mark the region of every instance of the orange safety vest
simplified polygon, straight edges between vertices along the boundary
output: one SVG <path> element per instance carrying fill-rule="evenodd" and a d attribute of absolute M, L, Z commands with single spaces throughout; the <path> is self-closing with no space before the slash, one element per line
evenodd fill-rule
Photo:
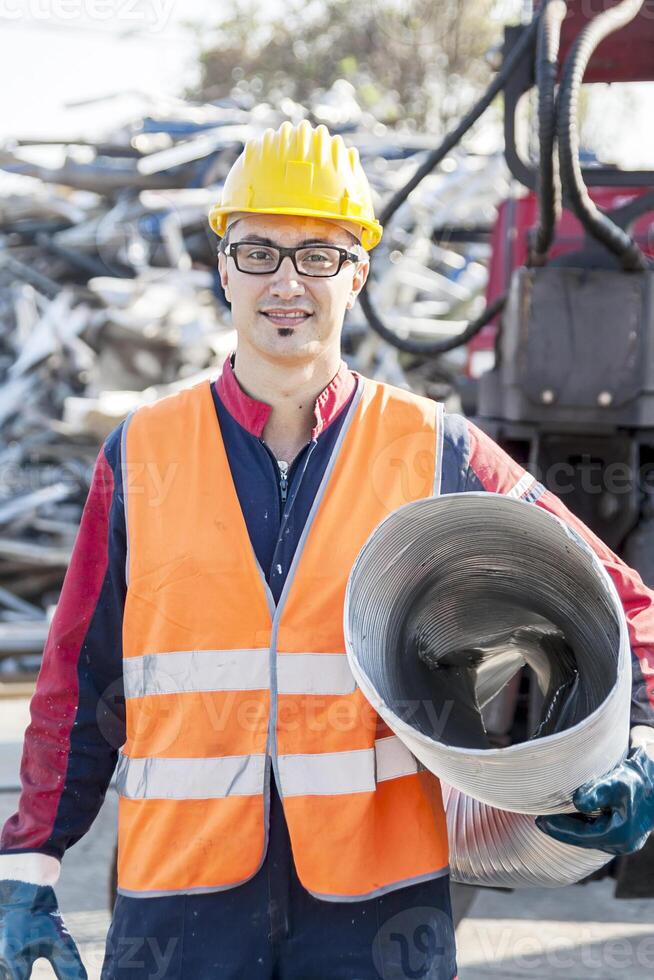
<path fill-rule="evenodd" d="M 444 874 L 448 863 L 447 833 L 439 780 L 423 768 L 380 718 L 357 688 L 346 657 L 343 629 L 344 594 L 351 566 L 369 534 L 388 513 L 409 501 L 439 493 L 442 450 L 441 405 L 399 389 L 361 377 L 300 540 L 277 608 L 254 554 L 231 475 L 209 384 L 205 382 L 134 411 L 124 426 L 122 455 L 128 548 L 123 640 L 127 737 L 118 761 L 119 819 L 118 891 L 136 897 L 228 889 L 244 882 L 259 870 L 266 854 L 271 763 L 284 807 L 297 873 L 305 889 L 324 900 L 359 900 Z"/>

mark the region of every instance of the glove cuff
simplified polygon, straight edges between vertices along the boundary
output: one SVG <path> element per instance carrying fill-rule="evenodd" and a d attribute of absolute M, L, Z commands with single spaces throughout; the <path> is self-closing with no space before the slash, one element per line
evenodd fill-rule
<path fill-rule="evenodd" d="M 633 749 L 640 747 L 644 750 L 652 761 L 654 761 L 654 728 L 644 725 L 639 725 L 632 728 L 630 734 L 630 748 Z"/>
<path fill-rule="evenodd" d="M 53 886 L 58 881 L 62 863 L 55 857 L 37 852 L 13 853 L 0 854 L 0 879 L 10 879 L 42 886 Z"/>

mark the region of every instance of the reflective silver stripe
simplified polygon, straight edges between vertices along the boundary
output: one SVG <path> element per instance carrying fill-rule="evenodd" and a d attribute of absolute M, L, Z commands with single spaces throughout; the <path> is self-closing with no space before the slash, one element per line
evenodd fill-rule
<path fill-rule="evenodd" d="M 441 492 L 443 457 L 444 431 L 444 405 L 440 402 L 436 402 L 436 419 L 435 417 L 436 433 L 435 464 L 434 469 L 434 479 L 432 491 L 432 496 L 439 496 Z"/>
<path fill-rule="evenodd" d="M 391 883 L 366 893 L 357 895 L 347 894 L 342 895 L 336 894 L 322 893 L 307 889 L 311 895 L 323 901 L 343 903 L 351 903 L 383 896 L 399 889 L 415 884 L 426 882 L 450 874 L 449 864 L 444 867 L 422 875 L 396 880 Z M 133 894 L 136 898 L 145 893 L 132 893 L 123 891 L 118 887 L 119 894 Z"/>
<path fill-rule="evenodd" d="M 209 758 L 131 758 L 121 753 L 119 757 L 116 779 L 117 788 L 120 795 L 130 799 L 210 799 L 231 796 L 251 796 L 263 793 L 266 754 Z"/>
<path fill-rule="evenodd" d="M 135 409 L 128 414 L 124 421 L 121 433 L 120 455 L 121 463 L 121 487 L 124 503 L 124 509 L 126 540 L 125 584 L 129 586 L 130 576 L 130 540 L 128 519 L 129 499 L 128 488 L 126 484 L 126 479 L 128 475 L 127 464 L 127 431 L 134 413 Z"/>
<path fill-rule="evenodd" d="M 213 650 L 196 650 L 146 654 L 138 657 L 128 657 L 123 659 L 123 672 L 126 698 L 133 698 L 153 695 L 216 691 L 252 690 L 269 689 L 269 648 L 255 649 Z"/>
<path fill-rule="evenodd" d="M 280 653 L 277 658 L 277 692 L 283 694 L 345 695 L 355 692 L 356 684 L 345 653 Z"/>
<path fill-rule="evenodd" d="M 366 749 L 327 753 L 281 755 L 278 757 L 282 794 L 286 796 L 317 795 L 337 795 L 361 792 L 373 792 L 378 782 L 418 772 L 418 762 L 396 735 L 376 740 L 374 749 Z"/>
<path fill-rule="evenodd" d="M 326 753 L 278 755 L 278 763 L 282 795 L 287 796 L 322 795 L 337 795 L 361 792 L 371 792 L 375 790 L 375 749 L 362 749 L 349 751 Z"/>
<path fill-rule="evenodd" d="M 418 762 L 410 751 L 397 736 L 393 735 L 376 740 L 375 745 L 377 772 L 377 782 L 418 772 Z"/>
<path fill-rule="evenodd" d="M 513 498 L 520 498 L 532 487 L 536 480 L 529 472 L 525 472 L 521 479 L 504 495 Z"/>

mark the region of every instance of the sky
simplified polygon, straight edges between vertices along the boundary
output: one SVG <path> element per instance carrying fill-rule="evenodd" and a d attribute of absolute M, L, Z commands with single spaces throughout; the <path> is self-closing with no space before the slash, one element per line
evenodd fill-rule
<path fill-rule="evenodd" d="M 138 93 L 178 94 L 184 85 L 196 80 L 195 54 L 197 47 L 192 35 L 184 29 L 185 20 L 212 23 L 218 0 L 199 0 L 0 0 L 0 90 L 3 94 L 0 115 L 0 140 L 9 137 L 56 137 L 96 128 L 101 132 L 104 121 L 115 118 L 117 101 L 73 108 L 68 103 L 121 94 L 120 104 L 128 117 L 142 104 Z"/>

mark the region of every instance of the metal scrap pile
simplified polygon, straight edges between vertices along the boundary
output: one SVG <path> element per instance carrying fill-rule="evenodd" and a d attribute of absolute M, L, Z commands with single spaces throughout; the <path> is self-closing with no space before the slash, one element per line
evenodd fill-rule
<path fill-rule="evenodd" d="M 0 679 L 36 667 L 70 556 L 93 465 L 102 440 L 134 406 L 214 374 L 235 340 L 216 270 L 216 242 L 206 216 L 246 138 L 289 117 L 296 122 L 304 110 L 288 101 L 279 111 L 265 104 L 247 111 L 234 104 L 193 105 L 170 99 L 134 122 L 120 125 L 104 140 L 68 140 L 58 144 L 25 139 L 0 147 Z M 507 192 L 507 177 L 496 159 L 461 155 L 444 172 L 424 181 L 398 214 L 374 257 L 377 303 L 397 328 L 429 335 L 456 330 L 482 299 L 488 245 L 479 240 L 450 246 L 443 243 L 443 231 L 464 223 L 491 225 L 497 200 Z M 400 138 L 359 116 L 332 118 L 345 101 L 326 97 L 312 109 L 313 122 L 324 121 L 359 149 L 378 203 L 404 183 L 434 139 L 416 136 Z M 360 311 L 354 310 L 346 323 L 345 350 L 352 367 L 400 385 L 414 381 L 395 351 L 370 335 Z"/>

